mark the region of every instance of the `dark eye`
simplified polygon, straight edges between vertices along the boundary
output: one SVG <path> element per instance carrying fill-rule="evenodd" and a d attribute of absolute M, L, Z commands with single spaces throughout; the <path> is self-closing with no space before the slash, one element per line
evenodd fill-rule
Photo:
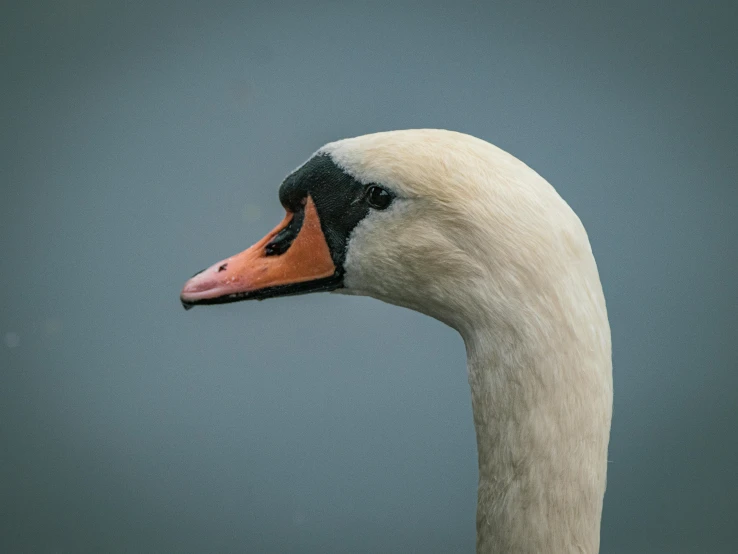
<path fill-rule="evenodd" d="M 381 210 L 386 209 L 390 204 L 393 198 L 391 194 L 388 191 L 381 187 L 376 185 L 371 185 L 367 190 L 367 198 L 368 202 L 373 208 Z"/>

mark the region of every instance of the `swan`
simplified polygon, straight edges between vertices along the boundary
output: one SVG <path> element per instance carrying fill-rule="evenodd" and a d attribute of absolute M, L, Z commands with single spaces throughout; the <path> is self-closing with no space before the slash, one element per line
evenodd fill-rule
<path fill-rule="evenodd" d="M 550 184 L 520 160 L 486 141 L 454 131 L 422 129 L 375 133 L 328 143 L 284 179 L 278 193 L 287 217 L 257 244 L 200 272 L 184 284 L 180 300 L 185 307 L 324 291 L 368 296 L 428 314 L 458 331 L 464 340 L 478 454 L 477 553 L 598 553 L 612 409 L 611 339 L 603 291 L 587 235 L 578 217 Z"/>

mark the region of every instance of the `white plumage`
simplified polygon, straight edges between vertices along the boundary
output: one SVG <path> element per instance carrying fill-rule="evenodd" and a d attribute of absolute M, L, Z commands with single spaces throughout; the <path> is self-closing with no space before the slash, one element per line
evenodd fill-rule
<path fill-rule="evenodd" d="M 478 553 L 594 553 L 598 551 L 612 405 L 611 341 L 604 297 L 588 237 L 579 219 L 549 183 L 522 162 L 487 142 L 460 133 L 438 130 L 408 130 L 373 134 L 331 143 L 320 149 L 359 181 L 380 183 L 399 193 L 393 208 L 371 214 L 356 227 L 348 244 L 344 293 L 367 295 L 428 314 L 460 331 L 466 346 L 479 460 L 477 547 Z"/>

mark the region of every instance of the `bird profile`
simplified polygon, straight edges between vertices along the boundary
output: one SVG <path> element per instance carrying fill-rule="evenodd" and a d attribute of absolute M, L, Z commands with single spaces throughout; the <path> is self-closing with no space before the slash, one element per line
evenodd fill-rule
<path fill-rule="evenodd" d="M 483 140 L 452 131 L 421 129 L 377 133 L 328 143 L 286 177 L 279 189 L 279 199 L 286 212 L 284 220 L 256 244 L 198 273 L 185 284 L 180 297 L 184 307 L 320 292 L 364 295 L 421 312 L 442 321 L 460 333 L 465 343 L 478 455 L 477 553 L 598 553 L 612 407 L 612 372 L 610 332 L 603 292 L 588 237 L 578 217 L 545 179 L 518 159 Z"/>

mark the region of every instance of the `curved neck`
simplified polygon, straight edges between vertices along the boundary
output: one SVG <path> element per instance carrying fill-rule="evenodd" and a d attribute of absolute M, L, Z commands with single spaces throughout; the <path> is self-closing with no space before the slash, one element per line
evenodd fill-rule
<path fill-rule="evenodd" d="M 477 554 L 500 553 L 598 553 L 600 524 L 605 483 L 612 400 L 610 337 L 603 303 L 602 320 L 576 321 L 571 318 L 551 325 L 552 319 L 540 318 L 533 324 L 496 324 L 474 328 L 473 332 L 462 333 L 467 348 L 468 372 L 478 447 L 479 479 L 477 521 Z"/>

